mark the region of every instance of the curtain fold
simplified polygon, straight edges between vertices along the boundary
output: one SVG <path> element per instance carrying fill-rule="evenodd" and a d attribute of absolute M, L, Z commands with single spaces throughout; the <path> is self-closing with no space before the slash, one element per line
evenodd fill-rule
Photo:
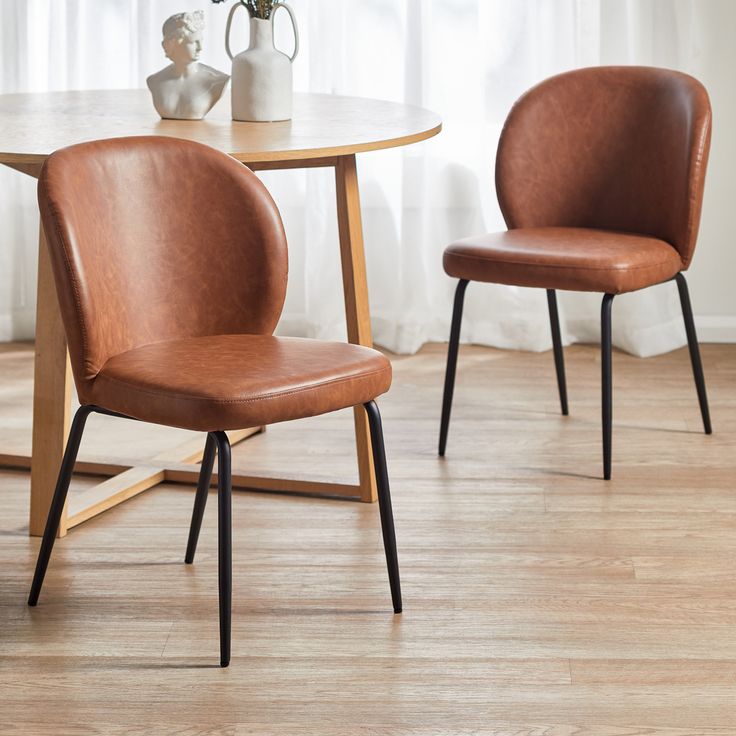
<path fill-rule="evenodd" d="M 442 116 L 444 132 L 423 144 L 359 156 L 359 167 L 370 294 L 375 342 L 397 352 L 413 352 L 426 342 L 447 340 L 455 283 L 441 271 L 442 249 L 454 239 L 504 227 L 493 187 L 495 149 L 503 121 L 514 100 L 530 86 L 559 71 L 603 63 L 645 63 L 682 68 L 701 47 L 692 0 L 343 0 L 291 0 L 300 24 L 302 51 L 294 66 L 296 89 L 389 99 L 430 108 Z M 178 0 L 107 0 L 103 3 L 78 0 L 0 0 L 0 92 L 145 87 L 145 76 L 164 66 L 160 29 L 165 18 L 181 9 Z M 329 171 L 266 172 L 262 176 L 281 208 L 290 242 L 290 283 L 280 333 L 344 339 L 334 180 Z M 31 338 L 33 325 L 37 217 L 33 182 L 12 171 L 0 169 L 0 339 Z M 542 350 L 552 347 L 544 291 L 480 284 L 469 288 L 462 340 L 508 348 Z M 653 355 L 685 344 L 675 286 L 670 284 L 616 299 L 614 323 L 614 344 L 637 355 Z M 559 299 L 564 342 L 598 340 L 600 296 L 563 293 Z M 224 71 L 230 68 L 222 43 L 228 8 L 200 0 L 189 5 L 207 13 L 203 61 Z M 277 20 L 277 47 L 292 48 L 287 17 Z M 244 12 L 232 39 L 234 49 L 246 46 L 247 26 Z"/>

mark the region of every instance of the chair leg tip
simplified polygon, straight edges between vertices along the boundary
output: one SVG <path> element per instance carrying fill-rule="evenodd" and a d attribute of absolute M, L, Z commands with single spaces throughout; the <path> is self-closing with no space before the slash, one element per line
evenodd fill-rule
<path fill-rule="evenodd" d="M 394 606 L 394 614 L 401 614 L 403 610 L 402 604 L 397 606 Z"/>
<path fill-rule="evenodd" d="M 221 660 L 220 665 L 221 668 L 225 668 L 229 667 L 230 663 L 230 661 L 229 659 L 227 660 Z"/>

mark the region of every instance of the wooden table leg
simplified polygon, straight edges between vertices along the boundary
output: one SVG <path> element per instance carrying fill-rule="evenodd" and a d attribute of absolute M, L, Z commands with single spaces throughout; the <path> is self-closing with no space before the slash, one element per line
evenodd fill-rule
<path fill-rule="evenodd" d="M 39 238 L 38 278 L 34 378 L 32 456 L 31 465 L 31 491 L 29 533 L 33 536 L 42 536 L 69 430 L 71 409 L 71 374 L 65 336 L 60 313 L 53 276 L 42 227 Z M 67 516 L 65 508 L 60 523 L 59 536 L 65 536 L 67 529 Z"/>
<path fill-rule="evenodd" d="M 354 155 L 338 157 L 336 168 L 337 209 L 343 283 L 348 339 L 351 343 L 372 347 L 372 336 L 363 237 L 356 159 Z M 354 415 L 361 501 L 375 502 L 377 495 L 370 437 L 367 417 L 363 407 L 355 407 Z"/>

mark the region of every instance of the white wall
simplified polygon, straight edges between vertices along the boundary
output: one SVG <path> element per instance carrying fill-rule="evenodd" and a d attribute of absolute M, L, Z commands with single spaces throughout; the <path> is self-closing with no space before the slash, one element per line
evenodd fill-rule
<path fill-rule="evenodd" d="M 683 69 L 701 79 L 709 89 L 714 110 L 714 135 L 699 246 L 689 277 L 701 341 L 736 341 L 736 298 L 731 284 L 736 275 L 736 253 L 731 218 L 736 202 L 736 0 L 455 0 L 454 6 L 472 9 L 457 27 L 449 28 L 447 0 L 386 0 L 369 3 L 374 21 L 405 7 L 404 35 L 388 38 L 384 29 L 369 23 L 365 2 L 341 0 L 339 9 L 329 0 L 294 0 L 306 41 L 296 73 L 301 88 L 409 100 L 442 112 L 447 124 L 443 134 L 425 146 L 426 159 L 459 163 L 455 168 L 470 175 L 478 206 L 466 217 L 469 230 L 501 227 L 490 182 L 494 134 L 513 97 L 542 77 L 580 63 L 647 64 Z M 160 19 L 182 7 L 176 0 L 107 0 L 93 4 L 75 0 L 0 0 L 0 92 L 141 86 L 145 73 L 163 64 L 159 44 Z M 30 338 L 34 323 L 37 214 L 34 181 L 9 170 L 0 170 L 0 340 Z M 384 299 L 388 323 L 407 313 L 407 304 L 394 304 L 398 290 L 381 269 L 397 270 L 379 218 L 397 214 L 371 196 L 371 171 L 384 189 L 391 185 L 392 207 L 406 213 L 415 193 L 401 166 L 410 168 L 419 150 L 407 149 L 408 160 L 393 152 L 374 154 L 362 161 L 366 237 L 374 311 L 379 318 Z M 408 215 L 399 245 L 414 259 L 422 247 L 432 267 L 425 296 L 440 316 L 412 345 L 447 335 L 452 287 L 439 268 L 439 255 L 446 242 L 465 233 L 457 216 L 446 233 L 412 228 Z M 530 347 L 549 347 L 543 294 L 535 303 L 519 308 L 520 296 L 494 295 L 499 301 L 489 306 L 490 290 L 469 298 L 466 323 L 506 313 L 517 339 L 520 313 L 545 333 Z M 652 353 L 683 344 L 684 337 L 672 289 L 658 317 L 633 297 L 618 306 L 615 327 L 632 332 L 636 328 L 634 311 L 642 314 L 645 332 L 670 318 L 677 320 L 677 335 L 650 347 Z M 227 8 L 199 0 L 190 0 L 189 7 L 207 7 L 211 22 L 205 44 L 209 62 L 226 69 L 221 37 Z M 572 339 L 597 339 L 597 306 L 571 293 L 561 301 L 568 321 L 585 320 Z M 441 204 L 451 207 L 456 197 L 468 202 L 447 164 L 443 176 L 448 202 L 424 199 L 421 206 L 435 214 Z M 295 248 L 292 255 L 292 310 L 301 320 L 302 305 L 315 303 L 305 284 L 301 300 L 294 298 L 301 265 L 302 252 Z M 411 68 L 421 78 L 419 86 L 430 90 L 429 97 L 403 94 L 404 72 Z M 464 124 L 483 105 L 495 106 L 485 128 L 479 123 L 466 136 Z M 297 211 L 292 217 L 286 208 L 285 219 L 292 221 L 290 235 L 298 243 L 304 219 Z M 318 227 L 303 251 L 313 258 L 325 237 Z M 484 77 L 483 69 L 469 69 L 468 64 L 498 62 L 504 52 L 509 58 Z M 469 332 L 465 337 L 494 344 L 491 327 Z M 463 74 L 463 83 L 444 88 L 434 77 Z M 406 289 L 420 311 L 426 308 L 420 287 Z M 502 46 L 514 29 L 519 31 L 513 49 Z M 472 39 L 474 19 L 484 24 L 485 32 Z M 467 47 L 452 55 L 458 38 L 468 38 Z M 90 59 L 118 60 L 116 64 L 89 64 Z M 380 58 L 371 58 L 377 40 L 382 44 Z M 413 29 L 420 22 L 429 27 L 424 36 Z M 393 69 L 390 74 L 380 74 L 382 60 Z M 323 205 L 331 195 L 311 193 Z M 338 83 L 335 67 L 348 79 Z M 473 161 L 460 157 L 471 150 Z M 406 44 L 410 37 L 423 43 Z"/>
<path fill-rule="evenodd" d="M 736 205 L 736 2 L 732 0 L 701 0 L 702 14 L 695 22 L 700 32 L 700 47 L 691 67 L 692 73 L 703 81 L 710 92 L 714 116 L 714 128 L 699 245 L 690 280 L 702 340 L 736 342 L 736 229 L 735 225 Z"/>
<path fill-rule="evenodd" d="M 736 236 L 733 218 L 736 211 L 736 0 L 697 0 L 691 3 L 683 0 L 604 0 L 601 17 L 602 63 L 637 63 L 672 67 L 688 72 L 703 82 L 710 94 L 714 120 L 713 134 L 698 247 L 688 277 L 699 337 L 702 342 L 736 342 Z M 638 14 L 637 34 L 622 34 L 627 14 Z M 671 23 L 666 34 L 648 32 L 647 25 Z M 651 44 L 651 38 L 671 38 L 671 43 Z M 678 6 L 676 15 L 661 12 L 674 3 Z"/>

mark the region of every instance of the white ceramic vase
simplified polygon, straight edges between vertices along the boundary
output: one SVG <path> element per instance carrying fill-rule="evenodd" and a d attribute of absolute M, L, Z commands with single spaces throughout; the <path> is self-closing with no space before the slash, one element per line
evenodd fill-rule
<path fill-rule="evenodd" d="M 299 50 L 298 30 L 295 17 L 291 7 L 284 3 L 274 3 L 270 19 L 250 18 L 250 43 L 248 49 L 234 56 L 230 48 L 230 31 L 235 11 L 242 5 L 238 1 L 230 11 L 226 29 L 226 50 L 232 62 L 231 94 L 232 104 L 232 119 L 241 121 L 267 122 L 291 119 L 293 91 L 292 64 Z M 291 18 L 295 39 L 294 51 L 291 57 L 277 50 L 274 45 L 274 16 L 279 7 L 286 9 Z"/>

